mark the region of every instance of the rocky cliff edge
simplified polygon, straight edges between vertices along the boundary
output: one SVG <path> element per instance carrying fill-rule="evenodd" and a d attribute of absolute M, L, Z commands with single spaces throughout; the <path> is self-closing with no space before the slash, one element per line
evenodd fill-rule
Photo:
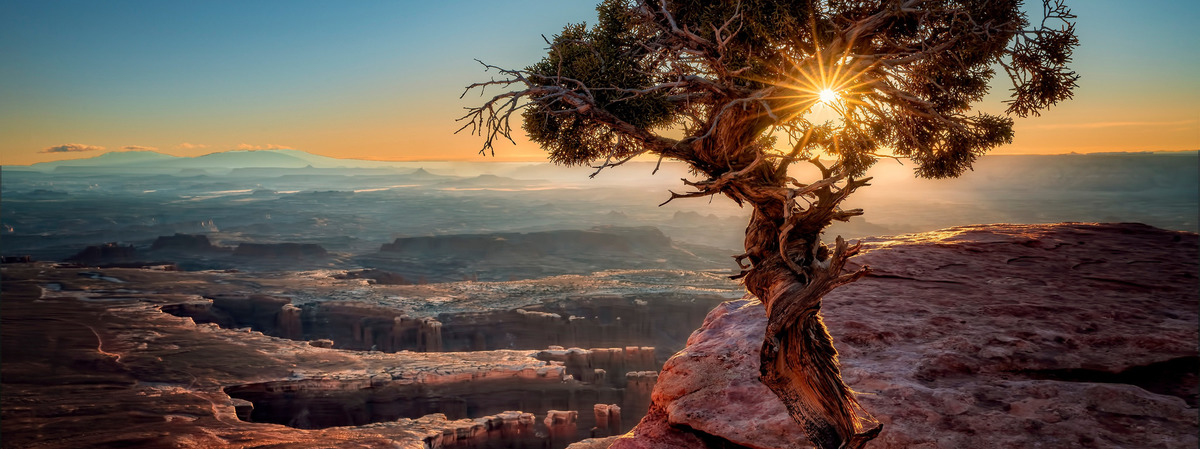
<path fill-rule="evenodd" d="M 869 448 L 1154 447 L 1158 448 L 1197 447 L 1198 294 L 1197 234 L 1166 231 L 1138 224 L 974 225 L 867 242 L 867 251 L 854 261 L 873 267 L 872 275 L 825 297 L 823 313 L 840 353 L 844 379 L 885 429 Z M 688 341 L 688 346 L 665 364 L 653 392 L 651 410 L 632 432 L 618 438 L 585 441 L 574 446 L 625 449 L 725 447 L 776 448 L 810 448 L 802 430 L 790 421 L 782 404 L 757 380 L 759 351 L 766 321 L 761 303 L 750 298 L 718 305 Z"/>

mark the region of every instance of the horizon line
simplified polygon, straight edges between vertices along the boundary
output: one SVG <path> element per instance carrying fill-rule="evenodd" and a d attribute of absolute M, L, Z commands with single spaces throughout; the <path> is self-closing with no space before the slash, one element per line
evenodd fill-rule
<path fill-rule="evenodd" d="M 148 152 L 184 159 L 193 159 L 212 155 L 237 152 L 266 152 L 282 150 L 296 151 L 315 156 L 341 160 L 386 163 L 537 163 L 553 163 L 544 158 L 540 159 L 494 160 L 492 156 L 481 155 L 478 159 L 363 159 L 359 158 L 330 156 L 292 148 L 246 149 L 238 148 L 221 151 L 216 151 L 197 156 L 179 156 L 155 150 L 144 149 L 130 150 L 118 150 L 108 151 L 94 156 L 38 162 L 24 165 L 16 164 L 0 164 L 0 167 L 32 167 L 33 165 L 88 160 L 110 154 Z M 1019 153 L 985 154 L 980 157 L 1012 156 L 1110 155 L 1133 154 L 1166 154 L 1196 152 L 1200 153 L 1200 149 L 1185 149 L 1183 150 L 1140 150 L 1118 151 L 1069 152 L 1061 153 Z M 636 159 L 630 162 L 654 162 L 652 157 L 644 161 L 640 161 Z"/>

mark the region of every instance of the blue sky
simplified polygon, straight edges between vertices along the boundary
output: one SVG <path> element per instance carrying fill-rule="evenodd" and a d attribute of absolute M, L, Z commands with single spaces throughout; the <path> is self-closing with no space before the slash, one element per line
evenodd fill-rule
<path fill-rule="evenodd" d="M 188 156 L 240 147 L 286 146 L 331 156 L 388 159 L 473 159 L 479 141 L 469 136 L 453 136 L 463 85 L 490 78 L 473 59 L 516 68 L 535 62 L 546 47 L 540 36 L 554 34 L 566 23 L 594 20 L 593 2 L 474 1 L 435 2 L 393 1 L 202 1 L 7 1 L 0 8 L 0 162 L 19 164 L 80 155 L 38 153 L 44 148 L 73 142 L 116 151 L 124 147 L 145 147 Z M 1082 152 L 1127 149 L 1182 150 L 1200 148 L 1200 52 L 1200 1 L 1070 1 L 1078 17 L 1077 71 L 1083 75 L 1076 99 L 1038 119 L 1018 122 L 1018 141 L 1007 152 Z M 501 155 L 507 158 L 541 158 L 539 150 L 524 142 Z"/>

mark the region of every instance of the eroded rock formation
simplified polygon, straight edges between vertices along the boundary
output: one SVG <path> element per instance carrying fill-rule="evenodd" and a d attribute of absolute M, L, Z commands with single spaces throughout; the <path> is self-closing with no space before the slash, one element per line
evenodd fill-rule
<path fill-rule="evenodd" d="M 752 299 L 720 305 L 661 374 L 647 364 L 655 350 L 615 342 L 623 331 L 654 342 L 673 340 L 669 334 L 701 306 L 705 294 L 651 294 L 595 295 L 513 305 L 492 315 L 503 318 L 489 331 L 486 313 L 419 317 L 357 300 L 299 301 L 281 286 L 298 282 L 296 277 L 274 279 L 242 273 L 78 269 L 33 263 L 4 265 L 0 317 L 4 340 L 2 429 L 6 447 L 270 447 L 545 448 L 553 426 L 566 427 L 570 418 L 549 411 L 574 412 L 575 437 L 618 435 L 650 411 L 631 434 L 576 443 L 578 448 L 631 447 L 804 447 L 803 435 L 756 377 L 764 313 Z M 824 314 L 841 353 L 846 380 L 886 428 L 871 447 L 1170 447 L 1196 447 L 1197 235 L 1134 225 L 1048 225 L 969 227 L 871 242 L 861 261 L 875 268 L 874 275 L 826 297 Z M 562 329 L 604 344 L 569 345 L 471 352 L 415 352 L 422 331 L 426 348 L 450 349 L 472 334 L 482 346 L 523 343 Z M 378 351 L 344 351 L 332 347 L 377 347 Z M 316 336 L 322 325 L 343 330 Z M 268 336 L 293 337 L 298 332 L 312 343 Z M 555 448 L 573 439 L 554 439 Z"/>
<path fill-rule="evenodd" d="M 619 227 L 603 226 L 587 230 L 560 230 L 523 233 L 461 234 L 397 238 L 391 243 L 381 245 L 380 252 L 356 258 L 361 265 L 388 272 L 409 282 L 502 281 L 570 274 L 585 274 L 607 269 L 653 268 L 686 269 L 709 269 L 723 267 L 728 251 L 696 246 L 681 247 L 655 227 Z"/>
<path fill-rule="evenodd" d="M 428 257 L 488 258 L 495 257 L 542 257 L 554 255 L 579 256 L 583 253 L 594 253 L 618 255 L 629 255 L 635 253 L 670 250 L 671 240 L 655 227 L 624 228 L 620 227 L 601 227 L 590 230 L 564 230 L 524 233 L 512 233 L 398 238 L 392 243 L 383 245 L 379 251 L 386 252 L 412 254 Z"/>
<path fill-rule="evenodd" d="M 1036 444 L 1046 447 L 1195 447 L 1197 443 L 1197 291 L 1197 235 L 1128 224 L 1106 225 L 975 226 L 869 242 L 869 251 L 856 261 L 874 267 L 873 276 L 836 291 L 825 299 L 824 315 L 841 355 L 844 377 L 865 407 L 886 425 L 870 448 L 948 447 L 1007 448 Z M 760 302 L 750 299 L 726 303 L 715 309 L 688 342 L 688 347 L 667 362 L 654 389 L 650 411 L 633 432 L 614 441 L 612 448 L 716 448 L 729 443 L 755 448 L 807 447 L 803 431 L 789 419 L 782 404 L 758 380 L 758 353 L 766 320 Z"/>
<path fill-rule="evenodd" d="M 633 297 L 614 295 L 575 296 L 517 309 L 439 314 L 437 318 L 413 316 L 390 307 L 359 301 L 321 301 L 295 305 L 290 298 L 265 295 L 215 295 L 209 300 L 162 306 L 164 311 L 229 328 L 249 327 L 269 335 L 293 339 L 329 339 L 340 349 L 396 351 L 471 351 L 509 349 L 537 349 L 549 346 L 596 347 L 620 346 L 610 351 L 625 351 L 627 345 L 653 343 L 657 351 L 641 352 L 636 361 L 625 355 L 599 354 L 585 362 L 592 368 L 625 373 L 625 363 L 636 364 L 631 370 L 653 370 L 672 353 L 682 347 L 687 335 L 701 323 L 705 312 L 724 299 L 716 295 L 646 294 Z M 572 371 L 579 379 L 589 381 L 594 374 Z M 617 377 L 612 381 L 623 386 L 623 377 Z"/>
<path fill-rule="evenodd" d="M 652 370 L 656 369 L 655 356 L 656 351 L 654 347 L 646 347 L 630 346 L 622 348 L 599 348 L 589 349 L 573 348 L 565 349 L 560 346 L 553 346 L 548 349 L 536 353 L 535 357 L 541 360 L 558 362 L 564 365 L 567 374 L 578 380 L 588 383 L 603 384 L 621 387 L 626 387 L 625 373 Z"/>
<path fill-rule="evenodd" d="M 367 279 L 375 283 L 390 285 L 404 285 L 414 283 L 415 279 L 408 279 L 402 275 L 381 270 L 373 269 L 366 269 L 362 270 L 353 270 L 333 276 L 337 279 Z"/>
<path fill-rule="evenodd" d="M 593 409 L 595 424 L 592 433 L 592 437 L 603 437 L 611 435 L 621 434 L 622 425 L 621 418 L 621 408 L 615 404 L 594 404 Z"/>
<path fill-rule="evenodd" d="M 138 256 L 136 249 L 131 245 L 123 245 L 114 242 L 110 242 L 101 245 L 89 246 L 72 256 L 67 258 L 66 261 L 75 263 L 88 264 L 124 262 L 135 261 Z"/>
<path fill-rule="evenodd" d="M 231 251 L 231 248 L 215 246 L 209 240 L 207 236 L 190 234 L 177 233 L 170 236 L 158 236 L 150 247 L 150 251 L 175 252 L 188 254 L 195 253 L 227 253 Z"/>
<path fill-rule="evenodd" d="M 233 256 L 240 257 L 270 259 L 287 259 L 301 261 L 328 257 L 328 253 L 321 245 L 315 244 L 293 243 L 241 243 L 233 250 Z"/>
<path fill-rule="evenodd" d="M 443 336 L 446 350 L 480 350 L 522 348 L 543 348 L 549 345 L 590 348 L 621 347 L 652 344 L 658 349 L 657 360 L 662 361 L 683 346 L 688 334 L 698 326 L 707 311 L 725 299 L 721 296 L 708 294 L 647 293 L 636 295 L 600 295 L 577 296 L 512 310 L 469 313 L 440 314 L 437 320 L 443 323 Z M 655 366 L 646 366 L 647 371 Z"/>
<path fill-rule="evenodd" d="M 3 413 L 4 444 L 19 447 L 137 446 L 142 447 L 234 447 L 270 445 L 280 447 L 530 448 L 559 448 L 620 422 L 615 409 L 597 423 L 594 405 L 624 403 L 625 390 L 605 383 L 585 383 L 567 374 L 565 362 L 535 359 L 536 351 L 423 352 L 359 352 L 328 349 L 332 342 L 302 342 L 271 337 L 247 327 L 229 328 L 160 312 L 164 306 L 199 307 L 205 314 L 210 303 L 171 290 L 187 291 L 186 283 L 173 282 L 173 277 L 198 275 L 111 269 L 98 276 L 78 276 L 92 272 L 41 264 L 4 267 L 2 314 L 5 346 Z M 285 333 L 299 308 L 276 296 L 240 297 L 229 295 L 216 302 L 234 299 L 248 319 L 273 322 Z M 130 291 L 152 277 L 163 280 L 160 293 Z M 634 348 L 629 365 L 642 364 L 654 348 Z M 584 353 L 608 351 L 575 350 Z"/>

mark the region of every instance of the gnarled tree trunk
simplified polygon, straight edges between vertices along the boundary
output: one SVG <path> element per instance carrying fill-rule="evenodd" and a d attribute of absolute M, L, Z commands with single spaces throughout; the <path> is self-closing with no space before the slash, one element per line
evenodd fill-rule
<path fill-rule="evenodd" d="M 769 124 L 768 115 L 755 106 L 731 110 L 721 121 L 711 124 L 712 136 L 692 146 L 692 167 L 710 178 L 707 182 L 689 183 L 700 195 L 721 192 L 738 202 L 753 207 L 753 214 L 746 229 L 745 254 L 738 256 L 744 278 L 747 289 L 764 303 L 769 317 L 761 355 L 761 380 L 782 400 L 792 417 L 803 426 L 811 442 L 823 449 L 858 448 L 880 433 L 882 426 L 859 407 L 853 392 L 842 382 L 836 350 L 819 312 L 823 295 L 866 274 L 866 269 L 843 274 L 846 260 L 858 252 L 860 245 L 849 245 L 838 236 L 833 249 L 821 244 L 820 233 L 834 221 L 844 221 L 863 212 L 859 210 L 843 210 L 838 206 L 855 190 L 866 185 L 870 178 L 859 180 L 848 177 L 840 163 L 828 168 L 817 159 L 808 160 L 820 170 L 821 180 L 804 186 L 788 176 L 786 170 L 796 155 L 786 155 L 787 161 L 766 161 L 755 139 Z M 797 201 L 805 197 L 805 208 Z M 672 198 L 690 196 L 675 193 Z"/>
<path fill-rule="evenodd" d="M 860 408 L 852 391 L 842 382 L 836 349 L 820 315 L 822 297 L 835 288 L 860 278 L 866 271 L 843 273 L 846 260 L 859 251 L 859 245 L 849 245 L 839 237 L 832 249 L 820 242 L 820 233 L 839 211 L 835 205 L 841 200 L 825 188 L 817 197 L 827 200 L 787 218 L 778 204 L 756 205 L 746 233 L 746 256 L 754 267 L 745 274 L 746 288 L 764 303 L 768 314 L 768 324 L 761 353 L 761 380 L 782 400 L 792 417 L 803 426 L 811 442 L 824 449 L 861 447 L 880 432 L 881 426 Z"/>

